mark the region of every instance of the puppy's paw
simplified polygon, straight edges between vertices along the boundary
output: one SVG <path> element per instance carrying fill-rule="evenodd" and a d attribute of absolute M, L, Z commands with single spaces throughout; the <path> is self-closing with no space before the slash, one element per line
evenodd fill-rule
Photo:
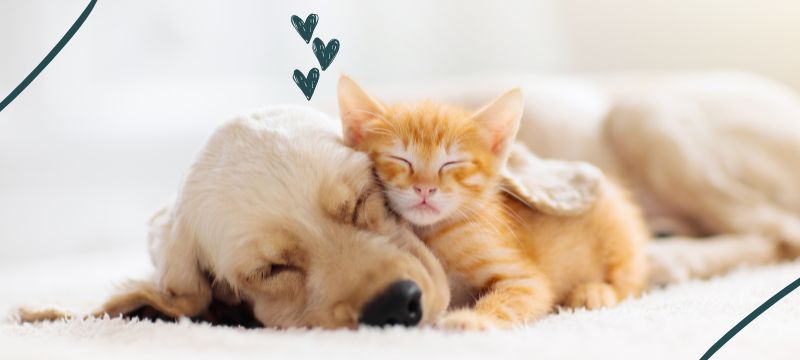
<path fill-rule="evenodd" d="M 594 309 L 613 306 L 618 302 L 618 297 L 613 287 L 609 284 L 596 282 L 597 283 L 589 283 L 580 285 L 573 289 L 572 293 L 569 296 L 566 305 L 573 308 L 581 308 Z"/>
<path fill-rule="evenodd" d="M 688 265 L 676 262 L 672 254 L 659 254 L 651 254 L 650 259 L 650 265 L 649 284 L 652 286 L 664 286 L 681 282 L 688 280 L 690 277 L 690 269 Z"/>
<path fill-rule="evenodd" d="M 458 310 L 446 314 L 439 322 L 438 327 L 450 331 L 484 331 L 496 328 L 494 320 L 490 317 L 471 310 Z"/>
<path fill-rule="evenodd" d="M 775 227 L 773 232 L 778 241 L 779 245 L 783 251 L 785 257 L 789 259 L 800 257 L 800 221 L 794 218 L 787 217 Z"/>
<path fill-rule="evenodd" d="M 336 183 L 326 188 L 326 191 L 320 193 L 320 200 L 324 210 L 333 218 L 341 222 L 346 223 L 351 223 L 357 202 L 357 192 L 355 188 L 345 183 Z"/>
<path fill-rule="evenodd" d="M 327 187 L 325 191 L 320 193 L 320 200 L 323 208 L 329 216 L 339 222 L 349 224 L 368 229 L 381 233 L 386 233 L 392 229 L 387 221 L 388 217 L 385 205 L 385 200 L 380 189 L 375 185 L 370 183 L 362 184 L 334 183 Z"/>

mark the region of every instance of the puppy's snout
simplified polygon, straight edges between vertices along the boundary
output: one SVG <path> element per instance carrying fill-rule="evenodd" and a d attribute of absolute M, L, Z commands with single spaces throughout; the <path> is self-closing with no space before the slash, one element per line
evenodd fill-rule
<path fill-rule="evenodd" d="M 381 293 L 364 306 L 360 315 L 359 323 L 367 325 L 376 326 L 396 325 L 413 326 L 418 324 L 422 318 L 423 312 L 421 301 L 422 291 L 415 282 L 407 280 L 393 282 Z"/>

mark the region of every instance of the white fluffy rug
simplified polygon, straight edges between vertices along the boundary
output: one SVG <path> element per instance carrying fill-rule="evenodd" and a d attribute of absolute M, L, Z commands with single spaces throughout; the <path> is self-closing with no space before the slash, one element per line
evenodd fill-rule
<path fill-rule="evenodd" d="M 462 334 L 445 333 L 430 329 L 365 329 L 357 331 L 300 331 L 248 330 L 182 322 L 177 323 L 126 322 L 119 319 L 79 320 L 52 323 L 19 325 L 5 319 L 0 325 L 0 359 L 48 358 L 69 359 L 211 359 L 242 358 L 265 359 L 333 359 L 337 358 L 410 359 L 432 358 L 559 359 L 697 359 L 721 336 L 757 306 L 800 275 L 800 262 L 770 267 L 741 270 L 728 276 L 708 281 L 690 282 L 651 292 L 644 297 L 607 310 L 566 312 L 550 316 L 531 326 L 508 331 Z M 143 251 L 127 251 L 120 253 L 61 257 L 38 262 L 0 266 L 0 310 L 9 313 L 16 305 L 56 305 L 83 311 L 101 300 L 113 289 L 113 283 L 129 277 L 145 275 L 150 267 Z M 799 290 L 785 298 L 753 322 L 718 352 L 714 359 L 796 359 L 800 353 L 800 294 Z"/>

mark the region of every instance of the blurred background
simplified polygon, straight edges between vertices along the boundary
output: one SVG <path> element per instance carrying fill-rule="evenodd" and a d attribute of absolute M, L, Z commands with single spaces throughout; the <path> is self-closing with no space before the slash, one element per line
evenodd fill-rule
<path fill-rule="evenodd" d="M 16 264 L 77 254 L 104 255 L 115 251 L 145 257 L 145 221 L 176 189 L 193 158 L 215 126 L 235 114 L 273 103 L 329 105 L 335 100 L 335 84 L 340 72 L 347 72 L 368 87 L 417 84 L 487 74 L 541 73 L 545 74 L 609 72 L 653 69 L 662 70 L 743 69 L 766 75 L 800 90 L 800 1 L 713 0 L 657 0 L 397 1 L 275 1 L 100 0 L 83 27 L 39 77 L 0 115 L 0 264 Z M 0 97 L 5 97 L 45 56 L 84 9 L 89 0 L 3 0 L 0 4 Z M 304 18 L 313 12 L 321 18 L 313 36 L 323 39 L 339 38 L 342 48 L 330 68 L 323 72 L 312 101 L 306 101 L 290 77 L 295 67 L 305 73 L 318 64 L 310 49 L 290 25 L 291 14 Z"/>

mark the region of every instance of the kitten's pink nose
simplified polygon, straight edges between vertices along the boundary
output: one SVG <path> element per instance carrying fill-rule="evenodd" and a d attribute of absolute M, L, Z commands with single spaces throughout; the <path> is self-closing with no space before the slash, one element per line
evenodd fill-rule
<path fill-rule="evenodd" d="M 430 186 L 414 186 L 414 191 L 424 199 L 436 193 L 437 189 L 436 187 Z"/>

